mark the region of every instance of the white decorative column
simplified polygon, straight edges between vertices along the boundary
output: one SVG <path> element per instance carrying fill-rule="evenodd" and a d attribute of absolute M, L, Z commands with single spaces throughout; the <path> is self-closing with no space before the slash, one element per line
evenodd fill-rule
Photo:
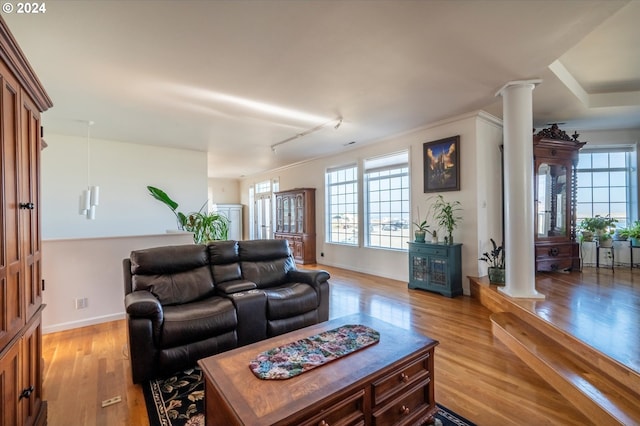
<path fill-rule="evenodd" d="M 544 295 L 537 292 L 535 288 L 534 204 L 533 159 L 533 127 L 532 94 L 534 88 L 541 80 L 510 81 L 495 94 L 503 96 L 504 171 L 505 237 L 505 257 L 506 261 L 505 286 L 498 289 L 503 293 L 514 298 L 529 298 L 544 299 Z"/>

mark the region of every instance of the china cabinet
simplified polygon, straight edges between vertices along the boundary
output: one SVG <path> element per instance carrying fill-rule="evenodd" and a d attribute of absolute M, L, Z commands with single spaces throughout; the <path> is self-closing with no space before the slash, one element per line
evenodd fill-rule
<path fill-rule="evenodd" d="M 578 270 L 580 266 L 579 246 L 576 240 L 576 194 L 577 178 L 575 170 L 578 160 L 578 151 L 587 143 L 578 141 L 578 134 L 569 136 L 555 124 L 535 134 L 533 138 L 534 168 L 534 201 L 535 263 L 537 271 L 555 271 Z"/>
<path fill-rule="evenodd" d="M 41 319 L 43 306 L 42 299 L 40 208 L 40 152 L 43 142 L 41 136 L 41 113 L 51 107 L 52 103 L 3 20 L 0 16 L 0 183 L 2 187 L 0 201 L 0 394 L 2 402 L 0 409 L 0 425 L 46 425 L 47 404 L 42 398 L 42 340 Z"/>
<path fill-rule="evenodd" d="M 274 239 L 286 239 L 289 243 L 292 254 L 296 262 L 303 264 L 316 263 L 316 243 L 315 220 L 315 188 L 301 188 L 291 190 L 278 192 L 275 194 L 276 200 L 276 227 L 274 235 Z"/>

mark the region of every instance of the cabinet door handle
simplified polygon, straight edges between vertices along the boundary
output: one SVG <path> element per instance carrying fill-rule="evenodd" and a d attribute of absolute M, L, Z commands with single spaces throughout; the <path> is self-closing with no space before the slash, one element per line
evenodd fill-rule
<path fill-rule="evenodd" d="M 20 209 L 24 209 L 33 210 L 34 208 L 34 203 L 30 202 L 26 203 L 20 203 L 19 206 Z"/>
<path fill-rule="evenodd" d="M 23 390 L 20 395 L 19 399 L 25 398 L 29 398 L 32 393 L 33 393 L 35 387 L 31 386 L 30 387 Z"/>

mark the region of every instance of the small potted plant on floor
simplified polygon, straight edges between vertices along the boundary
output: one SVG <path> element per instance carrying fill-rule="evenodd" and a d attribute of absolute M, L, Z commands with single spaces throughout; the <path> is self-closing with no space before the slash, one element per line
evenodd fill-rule
<path fill-rule="evenodd" d="M 481 258 L 479 260 L 485 261 L 488 265 L 488 274 L 490 283 L 503 286 L 505 283 L 505 254 L 503 244 L 498 246 L 494 240 L 495 239 L 490 239 L 492 246 L 492 250 L 488 252 L 483 253 Z"/>

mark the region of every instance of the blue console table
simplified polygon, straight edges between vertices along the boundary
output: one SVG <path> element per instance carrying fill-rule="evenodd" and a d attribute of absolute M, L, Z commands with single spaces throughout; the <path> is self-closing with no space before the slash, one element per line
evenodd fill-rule
<path fill-rule="evenodd" d="M 461 250 L 462 244 L 430 243 L 425 243 L 409 242 L 409 280 L 408 287 L 412 289 L 421 289 L 436 292 L 448 297 L 454 297 L 463 294 L 462 284 L 461 263 Z"/>

